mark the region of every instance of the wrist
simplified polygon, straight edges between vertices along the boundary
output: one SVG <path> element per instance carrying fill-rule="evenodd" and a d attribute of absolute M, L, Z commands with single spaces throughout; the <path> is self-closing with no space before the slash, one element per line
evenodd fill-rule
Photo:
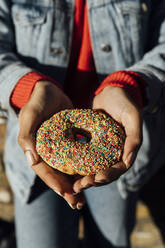
<path fill-rule="evenodd" d="M 36 90 L 37 90 L 41 88 L 46 89 L 50 89 L 54 90 L 55 89 L 59 89 L 59 87 L 58 87 L 50 81 L 46 80 L 41 80 L 37 81 L 34 87 L 33 92 Z"/>
<path fill-rule="evenodd" d="M 130 93 L 130 91 L 126 88 L 115 86 L 113 86 L 109 85 L 111 86 L 107 86 L 102 90 L 103 91 L 99 93 L 102 94 L 102 99 L 106 98 L 107 96 L 108 98 L 110 94 L 112 98 L 113 97 L 120 97 L 120 95 L 121 93 L 124 97 L 125 95 L 125 101 L 126 99 L 130 102 L 135 106 L 135 108 L 139 110 L 140 108 L 138 103 L 137 105 L 137 102 Z"/>
<path fill-rule="evenodd" d="M 98 95 L 103 89 L 108 87 L 110 86 L 114 87 L 123 88 L 128 95 L 129 96 L 133 99 L 136 104 L 141 108 L 145 105 L 145 95 L 144 91 L 145 89 L 146 83 L 141 76 L 137 73 L 130 71 L 118 71 L 116 72 L 115 72 L 106 77 L 98 88 L 95 93 L 95 95 Z"/>
<path fill-rule="evenodd" d="M 62 88 L 58 82 L 57 82 L 53 79 L 45 75 L 36 72 L 32 72 L 23 76 L 17 83 L 11 95 L 10 101 L 13 108 L 16 109 L 20 110 L 29 100 L 30 99 L 33 92 L 36 85 L 42 83 L 44 88 L 50 84 L 62 89 Z M 38 87 L 38 86 L 36 87 L 37 89 Z M 53 86 L 52 89 L 54 89 Z"/>

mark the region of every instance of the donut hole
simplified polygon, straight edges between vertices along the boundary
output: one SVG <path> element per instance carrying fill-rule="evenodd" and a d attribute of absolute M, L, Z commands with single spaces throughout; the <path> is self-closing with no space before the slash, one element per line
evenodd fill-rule
<path fill-rule="evenodd" d="M 91 133 L 88 131 L 81 128 L 77 128 L 73 127 L 74 128 L 69 129 L 68 128 L 65 132 L 68 137 L 73 139 L 78 142 L 82 144 L 86 144 L 90 142 L 92 138 Z"/>

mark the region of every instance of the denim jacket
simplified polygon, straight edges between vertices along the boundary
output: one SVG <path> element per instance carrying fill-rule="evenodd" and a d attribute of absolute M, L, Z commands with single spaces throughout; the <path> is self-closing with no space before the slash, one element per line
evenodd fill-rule
<path fill-rule="evenodd" d="M 87 0 L 91 39 L 94 59 L 97 73 L 100 81 L 101 82 L 105 76 L 115 71 L 125 69 L 135 71 L 141 74 L 147 82 L 147 105 L 144 111 L 144 123 L 143 128 L 144 140 L 134 166 L 118 180 L 119 191 L 124 198 L 129 191 L 135 191 L 139 189 L 157 169 L 165 163 L 165 136 L 164 132 L 165 122 L 165 107 L 164 109 L 165 97 L 165 0 Z M 7 173 L 14 191 L 25 202 L 28 200 L 32 185 L 34 184 L 35 176 L 34 172 L 28 167 L 23 152 L 17 142 L 17 138 L 19 130 L 19 126 L 17 117 L 10 104 L 10 96 L 13 89 L 20 78 L 29 72 L 34 71 L 41 72 L 53 78 L 63 84 L 70 54 L 74 12 L 74 0 L 0 0 L 0 104 L 8 113 L 8 127 L 6 145 L 5 160 Z"/>

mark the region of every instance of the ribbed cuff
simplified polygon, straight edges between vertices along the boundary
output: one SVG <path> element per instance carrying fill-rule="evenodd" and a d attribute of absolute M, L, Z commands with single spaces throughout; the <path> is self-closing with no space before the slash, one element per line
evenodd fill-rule
<path fill-rule="evenodd" d="M 96 89 L 95 95 L 98 95 L 105 87 L 110 86 L 114 86 L 118 87 L 125 88 L 130 96 L 134 99 L 135 103 L 142 109 L 145 104 L 146 97 L 145 94 L 145 89 L 146 83 L 143 79 L 139 74 L 132 71 L 117 71 L 119 72 L 115 72 L 106 77 L 97 90 Z"/>
<path fill-rule="evenodd" d="M 57 82 L 51 78 L 42 74 L 35 72 L 30 72 L 25 75 L 19 80 L 14 89 L 11 96 L 10 101 L 13 107 L 20 109 L 28 102 L 32 93 L 34 87 L 37 82 L 42 80 L 46 80 L 51 82 L 57 86 L 58 87 L 62 89 L 61 85 Z"/>

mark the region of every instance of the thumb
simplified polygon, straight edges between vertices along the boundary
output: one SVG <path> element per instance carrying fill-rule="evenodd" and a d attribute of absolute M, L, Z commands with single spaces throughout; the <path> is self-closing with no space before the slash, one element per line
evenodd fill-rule
<path fill-rule="evenodd" d="M 33 110 L 28 111 L 28 109 L 23 109 L 19 116 L 20 128 L 18 139 L 18 143 L 24 152 L 25 155 L 28 163 L 31 167 L 32 166 L 39 162 L 39 154 L 38 156 L 35 146 L 36 148 L 36 131 L 38 127 L 39 124 L 38 123 L 36 120 L 36 115 Z"/>
<path fill-rule="evenodd" d="M 137 154 L 141 144 L 141 140 L 139 139 L 137 139 L 132 136 L 128 136 L 126 139 L 124 149 L 123 160 L 127 168 L 127 169 L 131 167 L 133 164 L 137 156 Z"/>
<path fill-rule="evenodd" d="M 31 139 L 28 137 L 23 136 L 19 135 L 18 140 L 19 145 L 20 145 L 23 150 L 28 163 L 31 167 L 39 162 L 39 156 L 36 151 L 35 148 L 35 142 L 34 144 L 33 139 Z"/>
<path fill-rule="evenodd" d="M 132 110 L 131 107 L 129 112 L 123 112 L 123 114 L 122 123 L 125 128 L 126 136 L 125 144 L 124 147 L 123 160 L 126 165 L 127 168 L 129 168 L 134 162 L 136 158 L 137 154 L 142 142 L 142 121 L 140 113 L 136 108 L 132 107 Z"/>

